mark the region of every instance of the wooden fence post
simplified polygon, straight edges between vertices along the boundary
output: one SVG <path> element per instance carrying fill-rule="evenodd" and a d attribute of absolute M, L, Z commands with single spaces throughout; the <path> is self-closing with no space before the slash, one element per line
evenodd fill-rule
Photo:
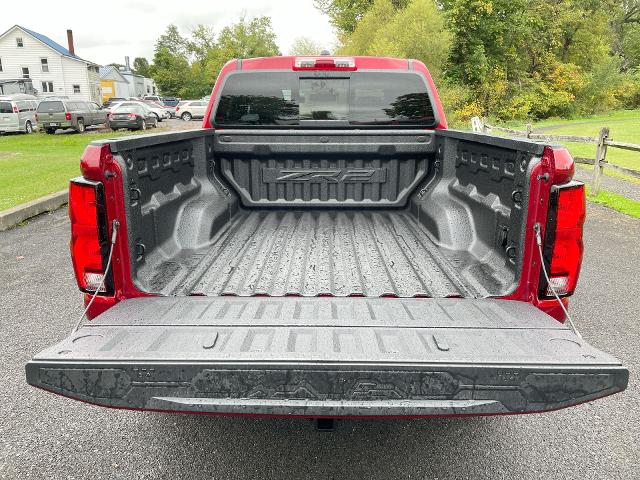
<path fill-rule="evenodd" d="M 606 141 L 608 138 L 610 131 L 608 127 L 603 127 L 599 132 L 596 155 L 594 166 L 592 186 L 591 195 L 595 196 L 599 193 L 604 166 L 606 162 L 607 146 Z"/>
<path fill-rule="evenodd" d="M 485 129 L 483 121 L 479 118 L 479 117 L 475 116 L 471 118 L 471 122 L 472 130 L 475 133 L 485 133 Z"/>

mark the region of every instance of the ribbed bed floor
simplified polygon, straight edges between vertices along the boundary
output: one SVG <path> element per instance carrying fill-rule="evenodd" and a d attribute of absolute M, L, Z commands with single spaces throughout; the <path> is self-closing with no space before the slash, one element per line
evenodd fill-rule
<path fill-rule="evenodd" d="M 313 296 L 324 295 L 345 296 L 354 295 L 373 296 L 394 295 L 402 297 L 424 296 L 435 297 L 460 296 L 477 296 L 477 292 L 467 284 L 432 243 L 423 229 L 411 216 L 402 212 L 376 212 L 308 211 L 255 211 L 241 214 L 221 233 L 207 252 L 194 252 L 186 259 L 172 259 L 155 272 L 155 277 L 167 279 L 171 270 L 172 281 L 162 286 L 163 293 L 182 295 L 270 295 L 275 296 L 292 295 Z"/>

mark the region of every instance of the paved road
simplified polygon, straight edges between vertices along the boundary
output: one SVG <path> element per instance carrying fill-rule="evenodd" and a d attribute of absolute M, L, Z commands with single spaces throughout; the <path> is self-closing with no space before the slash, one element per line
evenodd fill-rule
<path fill-rule="evenodd" d="M 560 412 L 530 416 L 398 421 L 345 421 L 332 433 L 317 433 L 306 420 L 273 420 L 151 414 L 100 409 L 32 389 L 24 383 L 23 365 L 32 354 L 67 334 L 81 311 L 80 298 L 75 288 L 67 252 L 67 222 L 64 210 L 38 218 L 25 226 L 0 234 L 1 337 L 0 348 L 0 478 L 280 478 L 509 478 L 581 478 L 638 478 L 640 474 L 640 392 L 637 375 L 640 357 L 638 280 L 640 276 L 640 222 L 598 206 L 590 206 L 586 234 L 586 257 L 579 292 L 572 303 L 578 325 L 589 342 L 622 358 L 631 370 L 631 387 L 626 393 Z"/>

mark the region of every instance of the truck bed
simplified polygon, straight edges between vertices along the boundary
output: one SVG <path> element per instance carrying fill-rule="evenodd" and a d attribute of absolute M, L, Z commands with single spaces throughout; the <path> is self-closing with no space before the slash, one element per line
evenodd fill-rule
<path fill-rule="evenodd" d="M 153 266 L 152 287 L 167 294 L 189 295 L 255 295 L 350 296 L 359 295 L 371 297 L 389 295 L 404 297 L 426 296 L 431 297 L 476 297 L 488 293 L 475 287 L 452 261 L 456 252 L 445 252 L 434 244 L 423 227 L 408 214 L 402 211 L 248 210 L 241 213 L 217 237 L 207 250 L 182 253 L 177 257 Z"/>
<path fill-rule="evenodd" d="M 163 295 L 253 295 L 447 297 L 479 298 L 509 294 L 517 284 L 523 237 L 522 222 L 529 162 L 534 162 L 542 147 L 511 140 L 478 137 L 460 133 L 413 131 L 228 131 L 200 131 L 109 141 L 109 148 L 125 173 L 125 200 L 128 207 L 128 231 L 134 282 L 144 292 Z"/>

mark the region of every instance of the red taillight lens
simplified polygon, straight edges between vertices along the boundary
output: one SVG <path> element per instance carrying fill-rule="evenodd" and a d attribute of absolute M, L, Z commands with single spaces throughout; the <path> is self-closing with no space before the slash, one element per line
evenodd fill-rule
<path fill-rule="evenodd" d="M 19 111 L 16 105 L 13 105 L 12 109 L 13 111 L 13 113 L 19 113 Z"/>
<path fill-rule="evenodd" d="M 128 113 L 128 118 L 130 118 L 134 119 L 138 116 L 136 114 L 130 113 L 129 115 Z"/>
<path fill-rule="evenodd" d="M 583 184 L 573 182 L 565 186 L 553 187 L 550 202 L 550 210 L 545 243 L 545 258 L 548 266 L 551 285 L 560 296 L 568 296 L 573 294 L 578 280 L 583 254 L 583 227 L 586 214 L 585 193 Z M 553 297 L 552 291 L 543 279 L 540 292 L 542 297 Z"/>
<path fill-rule="evenodd" d="M 68 121 L 72 120 L 70 119 L 72 118 L 70 113 L 68 112 L 66 112 L 65 115 L 65 119 Z"/>
<path fill-rule="evenodd" d="M 71 223 L 71 237 L 70 246 L 72 261 L 77 282 L 80 289 L 85 292 L 94 292 L 101 282 L 104 275 L 103 249 L 101 240 L 105 235 L 102 230 L 107 223 L 101 207 L 102 189 L 102 184 L 78 178 L 71 181 L 69 192 L 69 215 Z M 99 292 L 106 293 L 108 289 L 106 281 Z"/>

